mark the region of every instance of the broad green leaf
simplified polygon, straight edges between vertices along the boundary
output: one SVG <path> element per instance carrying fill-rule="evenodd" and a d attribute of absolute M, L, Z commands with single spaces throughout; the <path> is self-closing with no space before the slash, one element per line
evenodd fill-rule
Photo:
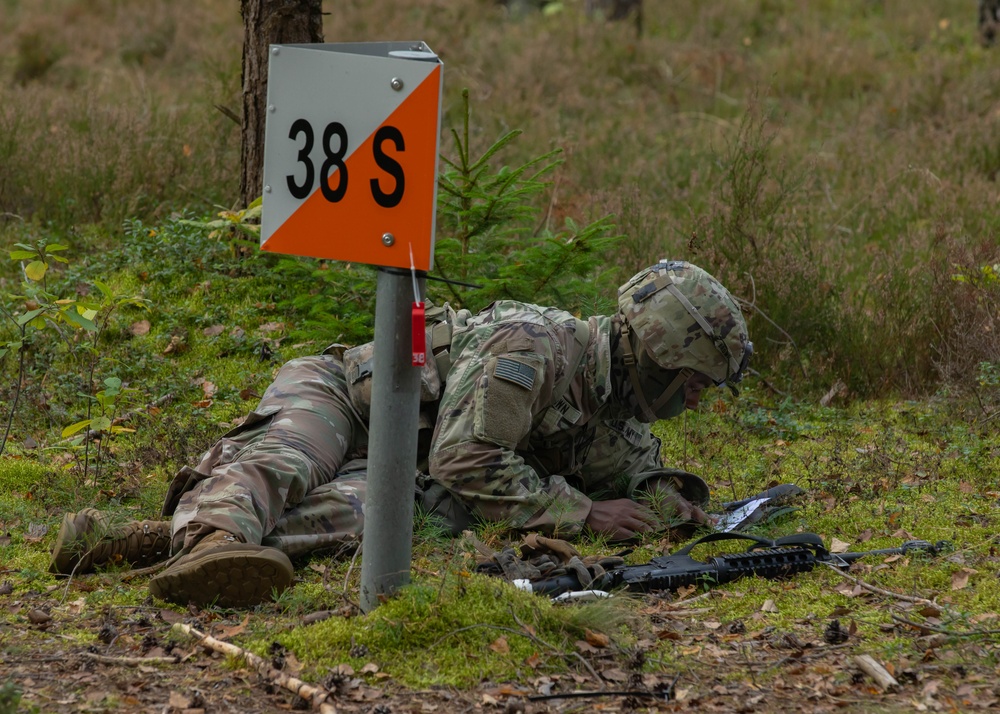
<path fill-rule="evenodd" d="M 109 429 L 112 434 L 121 433 L 134 433 L 136 430 L 133 428 L 124 427 L 120 426 L 113 426 Z"/>
<path fill-rule="evenodd" d="M 112 423 L 110 418 L 102 416 L 92 420 L 92 424 L 91 428 L 96 431 L 104 431 L 109 429 Z"/>
<path fill-rule="evenodd" d="M 37 257 L 37 254 L 33 251 L 23 250 L 10 251 L 10 258 L 13 260 L 20 260 L 31 259 Z"/>
<path fill-rule="evenodd" d="M 75 325 L 88 331 L 94 332 L 98 329 L 96 324 L 91 320 L 78 313 L 79 307 L 74 305 L 74 307 L 63 311 L 60 313 L 65 320 L 71 324 Z"/>
<path fill-rule="evenodd" d="M 56 252 L 70 249 L 68 247 L 60 244 L 53 243 L 45 246 L 45 252 Z"/>
<path fill-rule="evenodd" d="M 32 310 L 18 317 L 17 322 L 18 326 L 22 326 L 30 322 L 40 315 L 44 312 L 44 308 L 37 308 L 39 309 Z"/>
<path fill-rule="evenodd" d="M 77 310 L 86 320 L 91 321 L 95 318 L 98 313 L 98 310 L 91 308 L 84 308 L 77 304 Z"/>
<path fill-rule="evenodd" d="M 49 255 L 47 257 L 53 260 L 67 265 L 70 261 L 66 258 L 58 255 Z"/>
<path fill-rule="evenodd" d="M 257 208 L 262 206 L 262 196 L 258 196 L 247 208 L 247 211 Z"/>
<path fill-rule="evenodd" d="M 105 283 L 99 280 L 95 280 L 94 283 L 97 288 L 108 298 L 113 297 L 113 293 L 109 286 Z"/>
<path fill-rule="evenodd" d="M 66 427 L 62 430 L 61 435 L 64 438 L 72 435 L 89 426 L 93 420 L 88 419 L 76 423 Z"/>
<path fill-rule="evenodd" d="M 36 260 L 27 265 L 25 269 L 25 274 L 28 279 L 38 282 L 42 280 L 48 268 L 47 262 Z"/>

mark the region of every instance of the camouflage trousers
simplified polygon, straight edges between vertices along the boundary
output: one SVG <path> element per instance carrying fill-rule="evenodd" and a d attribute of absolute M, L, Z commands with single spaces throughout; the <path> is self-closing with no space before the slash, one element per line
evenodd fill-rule
<path fill-rule="evenodd" d="M 197 468 L 185 467 L 177 474 L 167 496 L 163 515 L 172 515 L 172 553 L 187 551 L 210 531 L 225 530 L 247 542 L 279 548 L 291 556 L 360 540 L 363 531 L 366 476 L 367 425 L 351 403 L 342 363 L 332 355 L 301 357 L 284 364 L 256 408 L 240 426 L 223 436 L 202 458 Z M 419 487 L 414 497 L 423 498 L 424 490 Z"/>

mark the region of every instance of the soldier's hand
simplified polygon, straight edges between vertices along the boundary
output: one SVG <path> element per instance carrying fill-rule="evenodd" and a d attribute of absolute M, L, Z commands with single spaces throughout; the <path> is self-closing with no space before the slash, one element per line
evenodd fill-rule
<path fill-rule="evenodd" d="M 708 515 L 698 506 L 692 503 L 677 492 L 673 478 L 652 480 L 646 484 L 648 495 L 639 501 L 647 504 L 663 518 L 673 524 L 686 523 L 698 525 L 713 523 L 714 519 Z"/>
<path fill-rule="evenodd" d="M 662 527 L 662 523 L 649 508 L 630 499 L 617 499 L 606 501 L 594 501 L 586 521 L 587 525 L 595 532 L 607 535 L 612 540 L 628 540 L 640 533 L 656 530 Z"/>

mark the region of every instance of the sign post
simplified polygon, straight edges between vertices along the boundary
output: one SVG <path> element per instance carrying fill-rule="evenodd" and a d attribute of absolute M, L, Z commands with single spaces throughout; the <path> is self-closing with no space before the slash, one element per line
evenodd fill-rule
<path fill-rule="evenodd" d="M 433 261 L 442 64 L 423 42 L 380 42 L 372 43 L 273 45 L 270 51 L 261 250 L 378 265 L 369 455 L 360 597 L 361 607 L 367 613 L 409 580 L 416 468 L 420 377 L 413 346 L 425 275 Z"/>

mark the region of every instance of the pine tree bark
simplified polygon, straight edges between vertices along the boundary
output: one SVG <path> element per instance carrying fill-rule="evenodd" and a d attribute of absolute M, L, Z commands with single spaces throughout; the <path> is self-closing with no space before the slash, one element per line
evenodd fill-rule
<path fill-rule="evenodd" d="M 266 114 L 268 56 L 270 44 L 314 43 L 323 42 L 322 13 L 322 0 L 241 0 L 241 12 L 244 28 L 244 40 L 242 62 L 242 118 L 240 195 L 243 206 L 247 206 L 262 194 L 263 161 Z"/>

